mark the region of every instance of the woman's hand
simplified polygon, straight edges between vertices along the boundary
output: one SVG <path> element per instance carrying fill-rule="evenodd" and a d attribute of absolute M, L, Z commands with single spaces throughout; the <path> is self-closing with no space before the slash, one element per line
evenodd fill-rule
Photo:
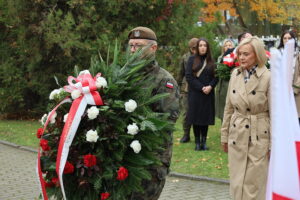
<path fill-rule="evenodd" d="M 205 94 L 209 94 L 211 92 L 212 88 L 212 86 L 208 85 L 210 86 L 206 86 L 202 88 L 202 90 Z"/>
<path fill-rule="evenodd" d="M 222 148 L 224 152 L 228 153 L 228 143 L 222 143 Z"/>

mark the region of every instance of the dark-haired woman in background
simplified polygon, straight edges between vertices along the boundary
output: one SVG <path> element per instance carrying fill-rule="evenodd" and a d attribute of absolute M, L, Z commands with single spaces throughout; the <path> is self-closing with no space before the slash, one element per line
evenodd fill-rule
<path fill-rule="evenodd" d="M 298 119 L 300 124 L 300 58 L 298 49 L 297 45 L 297 41 L 296 34 L 292 31 L 284 31 L 281 36 L 280 41 L 278 48 L 281 53 L 283 53 L 284 47 L 288 40 L 293 39 L 295 40 L 295 50 L 293 64 L 293 90 L 295 98 L 296 106 L 298 114 Z"/>
<path fill-rule="evenodd" d="M 207 40 L 203 38 L 200 38 L 197 43 L 196 51 L 195 55 L 189 58 L 187 67 L 186 72 L 186 79 L 188 83 L 188 100 L 189 108 L 187 114 L 187 122 L 192 125 L 195 137 L 196 151 L 203 150 L 208 150 L 206 145 L 206 141 L 208 129 L 208 125 L 214 125 L 215 121 L 215 101 L 214 88 L 218 81 L 217 77 L 215 75 L 215 70 L 216 66 L 211 54 L 210 46 Z"/>
<path fill-rule="evenodd" d="M 289 41 L 287 40 L 294 39 L 295 41 L 295 51 L 297 51 L 297 43 L 296 34 L 292 31 L 287 31 L 289 30 L 285 31 L 284 31 L 281 36 L 280 40 L 280 44 L 279 44 L 278 48 L 282 54 L 283 53 L 284 45 Z"/>

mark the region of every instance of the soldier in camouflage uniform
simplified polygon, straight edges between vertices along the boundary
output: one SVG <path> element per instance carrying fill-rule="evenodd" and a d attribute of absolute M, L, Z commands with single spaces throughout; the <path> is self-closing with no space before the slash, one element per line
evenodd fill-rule
<path fill-rule="evenodd" d="M 161 93 L 169 93 L 170 95 L 159 102 L 153 105 L 152 109 L 156 112 L 160 112 L 169 113 L 170 115 L 169 119 L 175 123 L 178 117 L 179 113 L 179 91 L 177 83 L 171 74 L 167 71 L 159 66 L 155 59 L 155 53 L 157 49 L 157 39 L 155 33 L 151 29 L 144 27 L 136 27 L 130 31 L 128 36 L 129 42 L 128 42 L 130 50 L 133 54 L 137 49 L 147 46 L 151 46 L 147 50 L 148 57 L 152 57 L 153 61 L 145 68 L 149 76 L 149 77 L 153 77 L 152 83 L 154 84 L 153 95 Z M 165 183 L 166 176 L 168 173 L 171 160 L 172 152 L 172 133 L 167 133 L 171 136 L 170 140 L 165 142 L 164 146 L 165 150 L 158 153 L 160 159 L 163 165 L 159 166 L 153 167 L 150 170 L 152 176 L 152 180 L 143 180 L 142 185 L 144 189 L 144 193 L 135 193 L 131 195 L 131 200 L 156 200 L 158 199 L 163 188 Z"/>
<path fill-rule="evenodd" d="M 187 124 L 187 117 L 188 103 L 187 99 L 188 95 L 188 89 L 187 82 L 185 77 L 185 73 L 187 65 L 188 60 L 190 56 L 196 53 L 196 48 L 198 39 L 196 38 L 192 38 L 189 42 L 188 44 L 189 48 L 189 52 L 183 55 L 183 56 L 180 63 L 180 69 L 177 82 L 179 83 L 180 91 L 180 109 L 182 113 L 183 119 L 183 128 L 184 134 L 182 138 L 180 140 L 181 143 L 185 143 L 190 141 L 190 134 L 191 124 Z"/>

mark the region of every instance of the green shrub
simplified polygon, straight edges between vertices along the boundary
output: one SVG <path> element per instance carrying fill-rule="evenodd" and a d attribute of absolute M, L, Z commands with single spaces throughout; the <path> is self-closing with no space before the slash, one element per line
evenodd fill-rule
<path fill-rule="evenodd" d="M 40 116 L 46 104 L 50 91 L 58 87 L 52 77 L 56 76 L 62 87 L 66 82 L 66 75 L 70 73 L 76 64 L 81 70 L 89 66 L 91 56 L 99 53 L 107 59 L 107 47 L 117 39 L 122 43 L 122 50 L 126 50 L 127 36 L 129 30 L 137 26 L 146 26 L 151 28 L 156 32 L 160 48 L 157 54 L 157 59 L 161 66 L 167 68 L 171 73 L 176 74 L 180 57 L 187 51 L 187 41 L 194 36 L 194 30 L 203 30 L 194 26 L 197 21 L 201 4 L 196 0 L 188 1 L 184 0 L 164 1 L 124 0 L 113 1 L 109 0 L 15 0 L 0 0 L 0 36 L 1 40 L 0 49 L 0 82 L 1 86 L 0 93 L 0 115 L 8 117 L 21 118 Z"/>

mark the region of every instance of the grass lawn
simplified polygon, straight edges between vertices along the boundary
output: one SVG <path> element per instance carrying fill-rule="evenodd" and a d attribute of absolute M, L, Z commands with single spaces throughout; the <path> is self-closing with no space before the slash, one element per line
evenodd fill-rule
<path fill-rule="evenodd" d="M 41 124 L 37 121 L 27 121 L 7 120 L 0 120 L 0 140 L 4 140 L 13 143 L 20 145 L 27 146 L 34 148 L 37 148 L 38 146 L 39 141 L 36 137 L 36 130 L 41 127 Z"/>
<path fill-rule="evenodd" d="M 209 151 L 195 151 L 194 137 L 191 130 L 192 141 L 188 143 L 181 144 L 179 141 L 183 134 L 182 130 L 181 117 L 176 124 L 176 130 L 174 134 L 174 141 L 172 162 L 171 167 L 171 171 L 187 174 L 191 174 L 195 175 L 211 177 L 216 178 L 228 179 L 227 154 L 221 151 L 220 144 L 220 120 L 216 120 L 216 125 L 209 127 L 208 137 L 207 141 L 208 143 Z M 41 127 L 40 123 L 36 121 L 16 121 L 0 120 L 0 140 L 4 140 L 13 143 L 34 148 L 37 148 L 39 140 L 36 137 L 36 130 Z"/>
<path fill-rule="evenodd" d="M 221 123 L 219 119 L 216 119 L 216 124 L 213 126 L 209 126 L 207 142 L 208 148 L 209 146 L 209 151 L 194 151 L 195 146 L 193 133 L 191 129 L 191 141 L 188 143 L 180 143 L 179 141 L 183 134 L 182 127 L 181 119 L 179 119 L 176 124 L 177 131 L 175 131 L 174 136 L 173 155 L 172 157 L 171 170 L 177 172 L 186 174 L 190 174 L 204 176 L 216 178 L 229 179 L 228 172 L 228 163 L 227 154 L 221 150 L 220 139 L 220 129 Z"/>

